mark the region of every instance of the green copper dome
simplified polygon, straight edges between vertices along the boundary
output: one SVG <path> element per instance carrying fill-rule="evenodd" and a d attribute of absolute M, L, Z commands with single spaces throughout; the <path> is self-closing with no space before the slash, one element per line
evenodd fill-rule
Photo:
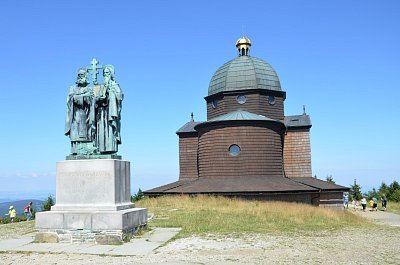
<path fill-rule="evenodd" d="M 236 58 L 224 64 L 216 71 L 211 80 L 208 91 L 209 96 L 217 93 L 250 89 L 261 89 L 278 91 L 282 91 L 278 77 L 275 71 L 270 64 L 260 59 L 249 56 L 249 50 L 243 51 L 242 52 L 239 47 L 239 56 Z M 249 41 L 249 48 L 250 46 L 250 39 Z"/>

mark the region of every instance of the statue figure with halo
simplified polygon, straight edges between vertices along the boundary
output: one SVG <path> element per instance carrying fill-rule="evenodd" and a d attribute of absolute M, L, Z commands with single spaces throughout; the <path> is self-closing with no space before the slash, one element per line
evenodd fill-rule
<path fill-rule="evenodd" d="M 65 129 L 65 135 L 69 136 L 71 143 L 71 153 L 67 158 L 68 160 L 83 159 L 114 158 L 121 159 L 117 154 L 118 150 L 118 145 L 121 144 L 120 126 L 123 95 L 119 85 L 115 79 L 115 68 L 111 65 L 100 66 L 97 60 L 93 59 L 90 67 L 78 69 L 76 84 L 70 87 L 67 99 L 67 109 Z M 99 86 L 97 77 L 100 72 L 97 70 L 102 70 L 102 82 Z M 90 72 L 93 86 L 90 86 L 89 77 Z"/>

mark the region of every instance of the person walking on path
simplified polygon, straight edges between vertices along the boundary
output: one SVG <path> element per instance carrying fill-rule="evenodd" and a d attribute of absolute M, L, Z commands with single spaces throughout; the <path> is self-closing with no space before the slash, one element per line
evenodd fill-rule
<path fill-rule="evenodd" d="M 345 209 L 348 208 L 348 201 L 349 199 L 348 194 L 346 191 L 343 196 L 344 198 L 344 207 Z"/>
<path fill-rule="evenodd" d="M 367 202 L 364 196 L 361 201 L 361 204 L 364 212 L 366 209 Z"/>
<path fill-rule="evenodd" d="M 386 194 L 382 194 L 381 198 L 382 206 L 382 207 L 385 212 L 387 205 L 387 199 L 385 195 Z"/>
<path fill-rule="evenodd" d="M 11 207 L 10 205 L 8 214 L 5 214 L 9 216 L 11 224 L 12 223 L 13 223 L 16 216 L 16 211 L 12 205 Z"/>
<path fill-rule="evenodd" d="M 369 201 L 370 211 L 373 211 L 374 209 L 373 210 L 374 202 L 372 199 Z"/>
<path fill-rule="evenodd" d="M 30 203 L 28 205 L 24 207 L 24 212 L 27 218 L 27 221 L 30 221 L 32 217 L 32 202 L 28 202 Z"/>
<path fill-rule="evenodd" d="M 372 198 L 373 204 L 373 210 L 377 211 L 378 209 L 378 201 L 376 197 L 374 197 Z"/>

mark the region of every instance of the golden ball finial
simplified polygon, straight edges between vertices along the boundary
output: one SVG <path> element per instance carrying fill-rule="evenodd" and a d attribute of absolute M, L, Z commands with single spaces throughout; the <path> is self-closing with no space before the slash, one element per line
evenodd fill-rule
<path fill-rule="evenodd" d="M 251 42 L 249 38 L 245 37 L 240 37 L 236 42 L 236 46 L 240 57 L 241 56 L 249 56 L 250 52 Z"/>

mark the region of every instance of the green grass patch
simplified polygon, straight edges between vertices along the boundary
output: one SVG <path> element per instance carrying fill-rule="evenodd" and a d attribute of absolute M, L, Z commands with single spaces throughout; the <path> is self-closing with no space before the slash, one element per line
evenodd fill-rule
<path fill-rule="evenodd" d="M 148 208 L 148 213 L 154 213 L 154 217 L 149 224 L 150 227 L 180 227 L 183 229 L 179 236 L 188 236 L 194 234 L 198 235 L 212 233 L 226 234 L 239 233 L 268 233 L 275 232 L 280 233 L 339 229 L 346 226 L 365 226 L 365 220 L 346 211 L 323 208 L 303 204 L 293 203 L 252 201 L 212 196 L 164 196 L 155 198 L 146 198 L 135 203 L 139 207 L 143 207 Z"/>
<path fill-rule="evenodd" d="M 397 213 L 395 214 L 400 214 L 400 202 L 388 202 L 387 205 L 387 211 L 390 212 Z"/>
<path fill-rule="evenodd" d="M 0 224 L 0 238 L 2 239 L 11 238 L 23 235 L 34 232 L 35 230 L 35 221 L 26 221 L 22 222 L 4 224 Z"/>

